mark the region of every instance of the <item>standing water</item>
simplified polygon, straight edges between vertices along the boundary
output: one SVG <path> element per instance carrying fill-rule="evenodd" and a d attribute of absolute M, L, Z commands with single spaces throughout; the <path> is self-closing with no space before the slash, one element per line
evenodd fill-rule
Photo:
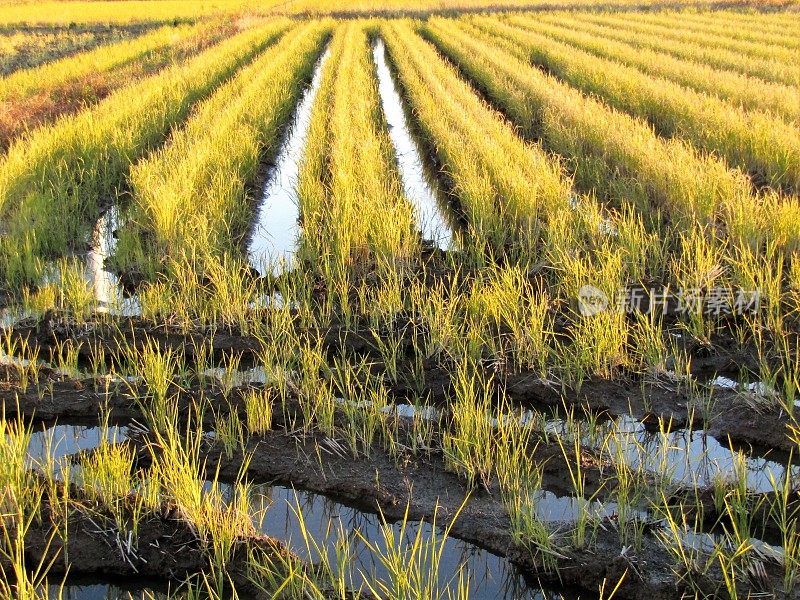
<path fill-rule="evenodd" d="M 278 153 L 275 164 L 269 171 L 257 217 L 251 235 L 248 251 L 251 266 L 264 276 L 268 272 L 276 274 L 293 258 L 300 233 L 299 218 L 299 202 L 296 189 L 301 161 L 310 124 L 313 102 L 321 83 L 323 68 L 330 52 L 327 48 L 316 66 L 310 87 L 303 94 L 289 128 L 287 136 Z"/>
<path fill-rule="evenodd" d="M 349 547 L 349 562 L 338 565 L 354 589 L 381 581 L 389 584 L 391 576 L 385 563 L 392 547 L 407 560 L 428 556 L 420 561 L 421 568 L 436 569 L 430 573 L 432 586 L 439 588 L 440 594 L 431 593 L 431 597 L 460 597 L 457 592 L 462 575 L 471 600 L 548 600 L 573 598 L 563 591 L 548 591 L 529 583 L 509 561 L 479 548 L 470 543 L 445 536 L 428 523 L 410 522 L 404 527 L 396 523 L 384 528 L 380 516 L 348 507 L 324 496 L 280 486 L 263 485 L 253 487 L 255 505 L 262 507 L 261 531 L 282 541 L 303 559 L 316 562 L 324 552 L 336 568 L 337 551 L 345 542 Z M 431 558 L 433 553 L 440 550 L 440 543 L 444 548 L 438 564 Z M 420 545 L 414 550 L 418 533 Z M 425 573 L 413 573 L 424 579 Z"/>
<path fill-rule="evenodd" d="M 388 66 L 384 42 L 378 38 L 373 49 L 373 55 L 377 70 L 379 92 L 384 113 L 389 126 L 389 132 L 396 154 L 405 196 L 412 202 L 415 208 L 423 238 L 427 241 L 432 241 L 438 248 L 448 248 L 452 241 L 452 232 L 444 216 L 436 197 L 442 197 L 436 181 L 426 173 L 421 150 L 411 133 L 403 107 L 402 100 Z"/>
<path fill-rule="evenodd" d="M 86 275 L 93 288 L 99 312 L 115 311 L 124 316 L 131 316 L 141 314 L 137 298 L 131 297 L 125 298 L 122 291 L 118 277 L 109 271 L 105 269 L 105 261 L 114 250 L 116 246 L 116 239 L 114 233 L 119 225 L 119 212 L 117 206 L 113 206 L 98 219 L 92 232 L 91 247 L 86 256 Z"/>

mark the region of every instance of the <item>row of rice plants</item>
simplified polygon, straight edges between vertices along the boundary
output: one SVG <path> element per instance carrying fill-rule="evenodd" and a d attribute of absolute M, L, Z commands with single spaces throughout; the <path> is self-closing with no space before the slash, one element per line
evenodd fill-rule
<path fill-rule="evenodd" d="M 172 127 L 184 120 L 192 107 L 286 30 L 289 22 L 279 20 L 241 33 L 222 43 L 205 51 L 184 64 L 178 64 L 160 73 L 114 93 L 94 108 L 41 128 L 10 148 L 0 163 L 0 213 L 3 217 L 4 230 L 0 245 L 0 266 L 7 281 L 36 278 L 39 259 L 63 252 L 87 239 L 87 229 L 96 219 L 101 206 L 110 204 L 126 185 L 126 178 L 131 164 L 161 143 Z"/>
<path fill-rule="evenodd" d="M 686 59 L 677 58 L 664 53 L 609 39 L 595 33 L 570 15 L 539 16 L 535 20 L 527 16 L 508 18 L 508 23 L 533 30 L 601 57 L 634 67 L 652 76 L 662 77 L 695 90 L 720 97 L 744 108 L 753 110 L 764 109 L 792 121 L 800 118 L 800 90 L 792 86 L 768 82 L 752 76 L 730 71 L 722 70 Z"/>
<path fill-rule="evenodd" d="M 569 206 L 571 184 L 559 162 L 548 155 L 537 146 L 521 143 L 512 127 L 474 93 L 470 86 L 404 23 L 392 23 L 385 26 L 385 40 L 406 96 L 429 147 L 435 149 L 437 157 L 451 183 L 452 191 L 471 229 L 477 250 L 484 244 L 495 250 L 513 249 L 519 253 L 528 245 L 536 246 L 540 224 Z"/>
<path fill-rule="evenodd" d="M 51 28 L 35 30 L 7 30 L 0 33 L 0 75 L 6 76 L 18 70 L 30 68 L 80 52 L 89 50 L 101 44 L 109 44 L 129 38 L 141 33 L 138 28 L 119 28 L 97 29 L 77 27 L 73 28 Z"/>
<path fill-rule="evenodd" d="M 682 38 L 693 32 L 699 41 L 706 45 L 724 47 L 743 51 L 756 56 L 785 59 L 790 57 L 786 50 L 797 46 L 798 36 L 792 36 L 790 31 L 770 32 L 753 30 L 751 26 L 743 27 L 741 22 L 728 22 L 729 13 L 723 13 L 720 18 L 715 15 L 710 21 L 707 15 L 699 19 L 695 18 L 691 14 L 685 15 L 679 13 L 662 15 L 658 14 L 628 13 L 632 22 L 671 27 Z"/>
<path fill-rule="evenodd" d="M 779 62 L 773 59 L 752 56 L 739 49 L 732 49 L 705 45 L 690 32 L 677 37 L 673 29 L 669 27 L 635 23 L 616 15 L 606 15 L 587 13 L 573 13 L 585 24 L 602 26 L 602 34 L 608 38 L 631 43 L 639 47 L 644 47 L 713 66 L 722 69 L 728 69 L 777 83 L 788 85 L 797 85 L 798 81 L 797 69 L 791 62 Z"/>
<path fill-rule="evenodd" d="M 795 193 L 800 192 L 800 133 L 794 125 L 761 111 L 745 111 L 712 95 L 699 93 L 665 79 L 652 77 L 635 68 L 602 58 L 535 32 L 536 20 L 527 21 L 532 24 L 523 30 L 502 23 L 495 19 L 484 18 L 473 21 L 482 29 L 513 42 L 519 58 L 529 60 L 584 93 L 598 96 L 609 105 L 650 122 L 661 135 L 686 139 L 698 148 L 725 158 L 731 164 L 750 174 L 760 184 Z"/>
<path fill-rule="evenodd" d="M 117 44 L 81 54 L 33 69 L 18 72 L 0 83 L 0 150 L 5 150 L 16 137 L 65 114 L 77 112 L 100 101 L 114 90 L 153 73 L 174 62 L 182 61 L 232 33 L 233 28 L 230 23 L 218 22 L 195 27 L 164 28 L 123 45 Z"/>
<path fill-rule="evenodd" d="M 83 0 L 67 3 L 56 0 L 50 0 L 33 4 L 22 4 L 14 2 L 5 2 L 0 17 L 0 25 L 31 24 L 67 25 L 74 23 L 111 24 L 160 23 L 171 21 L 187 22 L 207 17 L 233 15 L 240 13 L 246 0 L 218 0 L 213 3 L 199 3 L 188 0 L 164 0 L 153 6 L 148 0 L 129 0 L 99 3 L 93 0 Z"/>
<path fill-rule="evenodd" d="M 149 54 L 177 43 L 197 33 L 200 26 L 182 25 L 177 27 L 165 26 L 135 38 L 96 48 L 33 68 L 16 72 L 0 80 L 0 101 L 7 101 L 11 99 L 22 99 L 48 88 L 56 88 L 71 80 L 78 80 L 89 75 L 112 70 L 135 61 L 142 60 Z"/>
<path fill-rule="evenodd" d="M 687 24 L 709 24 L 719 28 L 734 38 L 738 38 L 758 40 L 762 34 L 777 34 L 783 44 L 789 45 L 793 41 L 800 41 L 800 36 L 791 28 L 800 24 L 797 13 L 780 11 L 768 12 L 712 11 L 696 13 L 687 12 L 682 14 L 683 22 Z"/>
<path fill-rule="evenodd" d="M 316 266 L 328 281 L 345 281 L 350 270 L 356 265 L 367 265 L 411 257 L 418 251 L 420 241 L 412 205 L 404 196 L 394 153 L 381 107 L 367 26 L 361 21 L 341 25 L 335 32 L 330 48 L 330 55 L 314 105 L 298 185 L 299 206 L 303 225 L 303 235 L 299 255 Z"/>
<path fill-rule="evenodd" d="M 236 246 L 252 216 L 253 202 L 246 196 L 260 171 L 260 161 L 275 154 L 284 128 L 331 27 L 329 22 L 312 22 L 291 31 L 197 107 L 185 127 L 175 132 L 165 146 L 134 166 L 129 177 L 134 201 L 133 212 L 121 234 L 117 258 L 121 263 L 142 262 L 149 258 L 213 255 L 219 257 Z"/>
<path fill-rule="evenodd" d="M 425 24 L 424 31 L 448 57 L 455 61 L 528 136 L 540 139 L 545 147 L 573 161 L 576 187 L 587 192 L 594 192 L 620 206 L 636 205 L 652 223 L 667 215 L 678 231 L 692 223 L 723 225 L 733 244 L 757 247 L 767 239 L 786 249 L 795 248 L 800 241 L 800 233 L 796 224 L 797 204 L 771 193 L 758 197 L 752 193 L 750 180 L 738 171 L 729 169 L 722 161 L 700 152 L 682 139 L 660 139 L 646 123 L 614 110 L 518 59 L 516 45 L 484 33 L 468 24 L 433 18 Z"/>
<path fill-rule="evenodd" d="M 428 146 L 434 150 L 457 201 L 463 206 L 471 227 L 473 253 L 493 249 L 500 265 L 489 260 L 467 285 L 410 290 L 402 304 L 409 307 L 411 322 L 422 323 L 431 338 L 419 348 L 423 356 L 442 355 L 446 361 L 461 362 L 466 357 L 488 357 L 510 369 L 538 369 L 547 377 L 549 369 L 557 369 L 560 377 L 574 383 L 586 374 L 608 373 L 611 365 L 629 364 L 623 346 L 629 330 L 620 314 L 609 314 L 590 321 L 569 313 L 571 344 L 559 345 L 550 334 L 551 307 L 572 307 L 582 285 L 590 282 L 612 298 L 627 282 L 663 277 L 668 268 L 657 235 L 647 232 L 639 216 L 630 212 L 618 214 L 605 211 L 593 197 L 574 197 L 564 166 L 540 147 L 521 140 L 507 120 L 481 100 L 463 79 L 407 22 L 393 22 L 383 26 L 383 35 L 399 80 Z M 543 286 L 535 294 L 524 273 L 533 269 Z M 383 304 L 368 292 L 364 311 Z M 515 259 L 509 266 L 501 266 L 508 257 Z"/>

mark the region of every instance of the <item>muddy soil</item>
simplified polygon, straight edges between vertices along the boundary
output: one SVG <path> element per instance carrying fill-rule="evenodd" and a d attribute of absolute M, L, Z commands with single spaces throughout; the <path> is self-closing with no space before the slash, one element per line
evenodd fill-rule
<path fill-rule="evenodd" d="M 558 573 L 549 571 L 534 549 L 525 547 L 513 539 L 509 525 L 509 518 L 495 484 L 488 489 L 475 488 L 462 511 L 457 513 L 469 490 L 462 479 L 446 471 L 441 457 L 434 453 L 427 457 L 415 456 L 400 464 L 378 447 L 372 447 L 369 458 L 355 458 L 324 449 L 322 465 L 317 457 L 318 448 L 331 448 L 323 436 L 290 436 L 280 433 L 271 433 L 251 442 L 246 451 L 253 454 L 247 474 L 254 480 L 280 483 L 331 496 L 362 510 L 380 511 L 388 521 L 402 520 L 408 509 L 409 518 L 432 520 L 435 515 L 438 523 L 445 523 L 458 513 L 451 534 L 509 559 L 534 578 L 547 583 L 573 585 L 594 593 L 604 579 L 614 582 L 628 572 L 616 598 L 671 600 L 679 597 L 687 588 L 680 578 L 684 573 L 669 558 L 656 535 L 659 523 L 647 524 L 640 551 L 635 552 L 621 544 L 617 530 L 618 525 L 613 517 L 599 521 L 592 532 L 593 544 L 583 549 L 574 549 L 566 532 L 569 524 L 555 528 L 554 547 L 560 557 Z M 781 567 L 775 562 L 763 560 L 763 577 L 750 582 L 748 591 L 780 589 Z M 242 454 L 228 458 L 216 448 L 210 448 L 207 456 L 210 465 L 220 464 L 222 477 L 235 478 L 241 464 Z M 712 567 L 705 575 L 693 574 L 695 582 L 710 594 L 725 597 L 721 589 L 721 574 Z M 777 592 L 775 598 L 786 597 Z"/>
<path fill-rule="evenodd" d="M 40 508 L 40 518 L 34 520 L 25 533 L 25 559 L 28 565 L 52 564 L 48 571 L 51 577 L 64 576 L 104 576 L 144 578 L 164 582 L 183 580 L 192 575 L 207 572 L 209 568 L 208 549 L 205 541 L 199 538 L 191 525 L 182 519 L 176 506 L 164 505 L 159 511 L 147 513 L 141 516 L 136 538 L 129 538 L 120 531 L 116 520 L 105 507 L 84 496 L 82 491 L 72 486 L 69 492 L 68 519 L 64 520 L 64 505 L 61 500 L 55 505 L 45 499 Z M 239 591 L 252 598 L 270 598 L 248 580 L 245 571 L 249 552 L 267 561 L 299 560 L 288 551 L 279 540 L 255 534 L 237 540 L 234 545 L 231 576 Z M 123 506 L 124 518 L 129 519 L 133 509 Z M 0 558 L 3 569 L 9 568 L 5 558 Z M 127 507 L 133 507 L 132 497 L 127 500 Z"/>
<path fill-rule="evenodd" d="M 258 482 L 276 482 L 334 497 L 361 509 L 382 512 L 389 521 L 401 520 L 408 504 L 411 519 L 432 519 L 439 505 L 441 512 L 436 520 L 454 515 L 470 489 L 464 480 L 446 470 L 440 452 L 393 458 L 380 447 L 372 447 L 368 458 L 353 459 L 341 445 L 321 435 L 285 434 L 286 429 L 295 431 L 300 407 L 290 401 L 285 413 L 277 409 L 273 425 L 278 430 L 252 439 L 246 451 L 253 455 L 247 476 Z M 516 542 L 511 535 L 508 516 L 495 482 L 487 488 L 472 488 L 470 500 L 456 521 L 452 535 L 513 561 L 531 576 L 545 582 L 570 584 L 594 592 L 604 578 L 615 581 L 627 570 L 626 581 L 618 598 L 674 598 L 684 589 L 675 583 L 674 566 L 657 538 L 660 521 L 647 522 L 640 552 L 632 553 L 620 543 L 614 514 L 601 518 L 593 529 L 594 546 L 577 551 L 565 534 L 569 524 L 556 528 L 555 546 L 561 558 L 558 574 L 548 572 L 540 555 Z M 74 380 L 53 382 L 53 393 L 42 396 L 34 392 L 23 394 L 20 404 L 22 414 L 57 418 L 77 417 L 96 418 L 99 403 L 107 401 L 114 416 L 123 420 L 144 418 L 131 395 L 122 388 L 111 394 L 91 389 Z M 560 496 L 570 495 L 572 488 L 562 450 L 555 445 L 542 445 L 532 452 L 531 459 L 545 464 L 543 489 Z M 609 466 L 597 462 L 597 458 L 588 452 L 580 458 L 586 478 L 587 494 L 597 493 L 599 499 L 612 498 L 612 490 L 603 489 L 604 482 L 614 475 Z M 697 495 L 701 498 L 704 527 L 712 531 L 720 525 L 711 491 L 676 490 L 671 503 L 691 505 Z M 206 455 L 210 470 L 220 463 L 222 479 L 234 480 L 244 456 L 238 452 L 229 457 L 210 440 Z M 756 580 L 751 584 L 776 590 L 780 567 L 765 559 L 766 580 Z M 151 456 L 144 439 L 126 441 L 137 446 L 139 467 L 146 468 Z M 239 390 L 224 397 L 217 397 L 218 406 L 240 411 Z M 715 590 L 721 578 L 713 570 L 696 580 L 704 589 Z M 772 542 L 778 533 L 774 524 L 767 523 L 763 531 L 765 541 Z M 753 502 L 763 514 L 770 498 L 754 494 Z M 181 400 L 181 411 L 191 413 L 191 393 Z M 13 405 L 10 395 L 4 401 L 7 409 Z M 80 533 L 68 539 L 82 540 Z M 107 572 L 115 572 L 116 563 Z"/>
<path fill-rule="evenodd" d="M 684 382 L 667 372 L 646 375 L 621 373 L 614 381 L 595 377 L 585 380 L 579 390 L 562 387 L 558 382 L 546 381 L 533 372 L 509 372 L 493 365 L 486 368 L 511 401 L 529 409 L 575 407 L 612 415 L 630 415 L 657 428 L 659 419 L 673 428 L 703 429 L 723 443 L 791 451 L 795 445 L 788 436 L 794 420 L 774 402 L 767 402 L 753 391 L 730 389 L 715 389 L 709 402 L 700 402 L 691 397 Z M 127 344 L 141 348 L 148 338 L 163 348 L 174 349 L 184 353 L 191 364 L 196 349 L 208 344 L 213 350 L 215 362 L 220 363 L 227 356 L 241 356 L 241 368 L 254 364 L 262 344 L 255 336 L 243 335 L 232 329 L 201 330 L 189 332 L 169 331 L 167 326 L 150 324 L 134 318 L 121 320 L 119 327 L 100 322 L 75 325 L 47 317 L 38 322 L 18 324 L 12 331 L 13 338 L 39 349 L 40 358 L 63 351 L 65 344 L 75 347 L 85 363 L 95 354 L 102 353 L 108 364 L 122 363 L 118 348 Z M 420 396 L 445 409 L 453 391 L 450 371 L 432 358 L 424 363 L 424 383 L 417 381 L 409 361 L 402 370 L 407 374 L 388 384 L 392 396 L 399 401 L 413 400 Z M 311 339 L 320 339 L 333 355 L 349 354 L 369 357 L 373 373 L 383 373 L 382 362 L 373 337 L 365 332 L 338 327 L 304 332 Z M 727 352 L 722 346 L 711 350 L 706 347 L 695 347 L 691 362 L 706 381 L 710 381 L 714 374 L 729 373 L 742 357 L 742 352 Z"/>

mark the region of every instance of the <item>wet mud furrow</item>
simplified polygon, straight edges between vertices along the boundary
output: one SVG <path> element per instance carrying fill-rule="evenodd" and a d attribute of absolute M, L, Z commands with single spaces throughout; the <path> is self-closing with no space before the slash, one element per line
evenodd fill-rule
<path fill-rule="evenodd" d="M 678 598 L 685 589 L 679 578 L 680 570 L 671 560 L 655 533 L 656 523 L 644 533 L 640 551 L 633 552 L 621 544 L 614 518 L 602 520 L 592 530 L 592 543 L 581 550 L 571 546 L 567 522 L 553 534 L 553 547 L 560 557 L 558 572 L 549 571 L 537 552 L 514 541 L 509 525 L 509 519 L 497 488 L 473 491 L 464 507 L 459 511 L 468 492 L 463 480 L 445 470 L 442 458 L 434 454 L 399 463 L 379 448 L 372 447 L 369 458 L 355 459 L 335 451 L 325 436 L 300 436 L 274 432 L 251 441 L 245 451 L 251 455 L 247 475 L 251 480 L 284 484 L 326 495 L 365 511 L 379 511 L 390 523 L 404 518 L 433 520 L 442 525 L 458 514 L 450 532 L 452 536 L 469 542 L 512 561 L 528 575 L 542 583 L 573 586 L 595 593 L 603 580 L 616 581 L 628 572 L 616 598 L 672 600 Z M 237 452 L 231 457 L 212 446 L 204 456 L 216 473 L 216 464 L 220 464 L 219 477 L 233 479 L 239 472 L 244 454 Z M 712 595 L 721 589 L 721 574 L 713 567 L 704 574 L 695 576 L 695 583 Z M 763 566 L 770 589 L 778 590 L 781 569 L 777 563 L 765 560 Z M 324 464 L 318 457 L 319 448 L 323 448 Z M 775 598 L 786 597 L 778 593 Z"/>
<path fill-rule="evenodd" d="M 146 386 L 100 379 L 83 381 L 69 380 L 51 381 L 48 393 L 11 391 L 7 383 L 4 390 L 0 389 L 0 396 L 7 418 L 19 417 L 30 423 L 75 423 L 80 424 L 96 422 L 98 410 L 107 410 L 110 422 L 121 425 L 147 423 L 148 391 Z M 213 386 L 172 387 L 169 392 L 181 421 L 194 422 L 199 407 L 203 406 L 201 426 L 208 431 L 215 427 L 219 419 L 235 413 L 241 423 L 247 423 L 246 396 L 251 391 L 265 392 L 269 389 L 262 384 L 250 384 L 222 392 Z M 572 448 L 558 446 L 558 431 L 538 436 L 543 443 L 529 449 L 530 460 L 543 465 L 542 490 L 565 498 L 574 494 L 565 457 L 574 462 L 576 458 Z M 778 538 L 778 530 L 769 511 L 775 500 L 771 485 L 763 486 L 763 479 L 769 481 L 770 472 L 779 484 L 787 468 L 779 462 L 759 460 L 763 473 L 748 474 L 748 485 L 762 483 L 748 492 L 755 523 L 760 523 L 765 540 L 772 542 Z M 720 523 L 721 514 L 710 479 L 698 488 L 683 488 L 684 481 L 678 479 L 669 484 L 672 490 L 668 504 L 686 506 L 683 512 L 698 517 L 704 530 L 714 530 Z M 587 494 L 603 502 L 613 499 L 613 482 L 616 467 L 605 454 L 589 447 L 583 447 L 581 460 Z M 270 427 L 278 431 L 294 431 L 305 424 L 302 403 L 295 398 L 288 398 L 281 403 L 275 394 L 276 405 Z M 402 439 L 407 437 L 414 418 L 398 412 L 390 417 Z M 712 455 L 708 460 L 701 456 L 683 467 L 691 469 L 716 465 L 717 458 Z M 342 409 L 336 409 L 333 424 L 344 432 L 350 422 Z M 440 415 L 432 425 L 438 437 L 448 427 L 447 417 Z M 793 511 L 800 506 L 794 491 L 788 499 Z M 674 445 L 676 440 L 658 438 L 656 443 Z M 655 476 L 652 465 L 643 465 L 650 478 Z M 147 435 L 135 444 L 144 448 Z M 726 468 L 723 464 L 713 470 Z M 660 498 L 651 498 L 657 504 Z"/>
<path fill-rule="evenodd" d="M 310 84 L 304 92 L 287 127 L 283 141 L 272 163 L 265 166 L 259 189 L 260 202 L 257 213 L 247 237 L 247 253 L 250 265 L 262 276 L 270 274 L 277 275 L 283 267 L 290 265 L 295 254 L 301 232 L 299 206 L 296 188 L 310 123 L 312 106 L 322 79 L 323 68 L 331 52 L 326 48 L 316 63 Z"/>
<path fill-rule="evenodd" d="M 586 408 L 594 412 L 631 416 L 658 430 L 660 420 L 671 428 L 703 429 L 727 447 L 730 443 L 790 451 L 797 445 L 788 437 L 794 422 L 784 410 L 767 404 L 752 390 L 716 389 L 706 398 L 699 399 L 691 395 L 685 382 L 668 373 L 643 377 L 639 374 L 621 375 L 616 379 L 588 378 L 578 390 L 562 387 L 560 383 L 546 380 L 531 372 L 510 373 L 488 369 L 510 400 L 522 406 L 559 409 L 565 407 Z M 170 349 L 181 352 L 190 363 L 200 348 L 209 349 L 217 360 L 233 355 L 241 357 L 243 367 L 255 363 L 264 346 L 260 338 L 228 329 L 204 330 L 185 333 L 146 323 L 137 319 L 122 320 L 119 327 L 99 323 L 75 326 L 45 318 L 39 322 L 18 324 L 10 333 L 12 340 L 39 349 L 39 356 L 62 352 L 66 345 L 73 347 L 84 361 L 100 356 L 109 364 L 120 364 L 120 347 L 142 348 L 148 343 L 157 343 L 162 350 Z M 453 393 L 451 372 L 433 359 L 424 362 L 424 381 L 417 380 L 410 363 L 410 350 L 418 333 L 409 331 L 406 346 L 409 365 L 401 365 L 401 376 L 387 384 L 396 399 L 426 397 L 430 403 L 445 406 Z M 374 373 L 381 373 L 382 358 L 373 336 L 366 331 L 338 326 L 322 329 L 306 329 L 302 332 L 309 340 L 320 340 L 331 355 L 366 356 L 371 362 Z M 692 362 L 698 377 L 727 371 L 726 366 L 737 357 L 720 349 L 716 354 L 700 353 Z"/>
<path fill-rule="evenodd" d="M 179 580 L 208 571 L 210 558 L 208 540 L 200 539 L 193 525 L 182 518 L 176 506 L 163 505 L 160 510 L 136 514 L 134 495 L 124 500 L 120 512 L 115 515 L 102 505 L 84 496 L 82 491 L 72 486 L 67 494 L 59 486 L 60 497 L 55 505 L 52 499 L 44 499 L 39 508 L 39 518 L 32 520 L 24 531 L 26 560 L 30 565 L 49 564 L 48 576 L 99 576 L 132 577 L 166 582 Z M 239 590 L 253 599 L 271 597 L 253 585 L 247 576 L 248 557 L 255 556 L 266 563 L 284 564 L 290 561 L 300 563 L 279 541 L 264 535 L 242 536 L 233 543 L 230 575 Z M 129 525 L 137 521 L 135 536 L 120 529 L 120 517 Z M 7 557 L 0 557 L 0 566 L 8 570 Z M 4 518 L 4 525 L 14 529 L 16 524 Z"/>

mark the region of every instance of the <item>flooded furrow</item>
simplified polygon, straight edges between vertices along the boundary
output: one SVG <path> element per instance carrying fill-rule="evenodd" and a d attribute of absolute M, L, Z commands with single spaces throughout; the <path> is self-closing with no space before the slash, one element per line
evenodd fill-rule
<path fill-rule="evenodd" d="M 318 561 L 321 552 L 325 552 L 332 563 L 336 564 L 336 552 L 347 546 L 350 552 L 347 574 L 356 589 L 368 582 L 389 581 L 389 573 L 379 557 L 388 553 L 392 545 L 395 551 L 409 552 L 415 541 L 432 546 L 442 544 L 444 548 L 436 577 L 441 591 L 449 590 L 454 597 L 462 572 L 469 588 L 469 598 L 476 600 L 512 599 L 517 600 L 543 600 L 553 598 L 572 598 L 562 590 L 558 592 L 544 590 L 528 582 L 510 562 L 464 541 L 443 537 L 442 533 L 427 523 L 407 523 L 405 527 L 400 523 L 384 526 L 379 516 L 351 508 L 323 496 L 280 486 L 266 486 L 254 489 L 256 506 L 260 502 L 263 508 L 263 517 L 259 525 L 261 532 L 282 540 L 296 553 L 307 560 Z"/>
<path fill-rule="evenodd" d="M 170 599 L 175 600 L 186 598 L 186 594 L 177 594 L 169 593 L 164 585 L 159 582 L 155 582 L 151 585 L 144 585 L 131 582 L 102 583 L 84 578 L 77 579 L 69 578 L 64 585 L 49 584 L 46 597 L 55 600 L 166 600 Z"/>
<path fill-rule="evenodd" d="M 129 435 L 129 428 L 122 426 L 112 426 L 106 427 L 62 424 L 34 431 L 31 435 L 26 451 L 26 457 L 29 467 L 43 469 L 50 472 L 50 466 L 56 478 L 61 479 L 69 462 L 80 452 L 86 452 L 97 449 L 104 443 L 112 444 L 121 443 L 127 440 Z M 74 483 L 81 484 L 79 465 L 69 464 L 69 479 Z"/>
<path fill-rule="evenodd" d="M 379 92 L 383 111 L 388 124 L 390 137 L 393 144 L 403 186 L 404 194 L 413 204 L 423 240 L 442 249 L 451 248 L 453 241 L 453 233 L 446 217 L 447 211 L 442 208 L 444 204 L 441 191 L 435 178 L 430 176 L 425 167 L 422 150 L 412 134 L 399 90 L 388 65 L 384 42 L 379 37 L 373 45 L 373 58 L 376 66 Z"/>
<path fill-rule="evenodd" d="M 274 165 L 269 167 L 257 215 L 250 234 L 247 252 L 250 264 L 260 275 L 277 274 L 291 264 L 301 231 L 299 220 L 299 201 L 297 190 L 299 172 L 310 124 L 313 103 L 321 83 L 323 68 L 330 54 L 330 50 L 326 49 L 316 64 L 310 85 L 303 94 L 288 128 L 287 133 L 276 157 Z"/>
<path fill-rule="evenodd" d="M 114 205 L 98 219 L 92 232 L 91 245 L 85 259 L 87 281 L 89 281 L 94 292 L 98 312 L 108 312 L 125 316 L 136 316 L 141 314 L 141 309 L 137 297 L 125 297 L 118 277 L 105 268 L 105 261 L 112 255 L 116 248 L 116 232 L 120 225 L 120 216 L 118 207 Z"/>

